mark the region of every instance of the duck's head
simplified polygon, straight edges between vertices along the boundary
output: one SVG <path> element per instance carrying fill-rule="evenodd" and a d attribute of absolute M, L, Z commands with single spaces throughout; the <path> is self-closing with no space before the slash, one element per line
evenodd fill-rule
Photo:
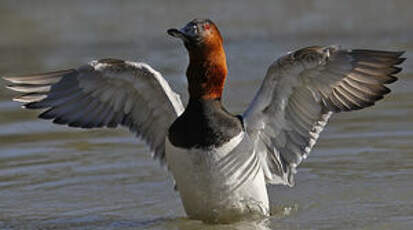
<path fill-rule="evenodd" d="M 218 29 L 214 23 L 209 19 L 194 19 L 182 28 L 178 29 L 173 28 L 168 30 L 167 33 L 172 36 L 180 39 L 183 41 L 185 46 L 188 50 L 211 46 L 222 45 L 223 40 L 221 35 Z"/>
<path fill-rule="evenodd" d="M 189 53 L 190 62 L 187 71 L 187 75 L 189 86 L 189 91 L 191 98 L 221 99 L 225 78 L 227 73 L 226 58 L 223 46 L 223 39 L 216 25 L 209 19 L 195 19 L 190 22 L 180 29 L 173 28 L 168 30 L 167 33 L 172 36 L 182 40 Z"/>

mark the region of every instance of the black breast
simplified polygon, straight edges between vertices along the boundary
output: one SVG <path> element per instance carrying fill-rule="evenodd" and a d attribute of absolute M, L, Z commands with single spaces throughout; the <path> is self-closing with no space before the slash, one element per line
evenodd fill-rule
<path fill-rule="evenodd" d="M 191 98 L 186 109 L 182 115 L 176 119 L 169 129 L 169 135 L 168 137 L 171 143 L 175 146 L 185 148 L 205 148 L 218 147 L 229 141 L 233 137 L 239 134 L 243 129 L 242 120 L 238 117 L 231 114 L 225 110 L 219 100 L 192 100 Z"/>

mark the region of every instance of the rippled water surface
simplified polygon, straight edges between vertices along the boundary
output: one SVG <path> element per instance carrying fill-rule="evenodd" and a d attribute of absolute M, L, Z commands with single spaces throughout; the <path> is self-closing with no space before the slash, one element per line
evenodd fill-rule
<path fill-rule="evenodd" d="M 25 111 L 9 99 L 15 94 L 0 88 L 0 228 L 5 229 L 411 229 L 413 225 L 413 63 L 408 59 L 398 82 L 390 86 L 393 92 L 375 106 L 362 111 L 336 115 L 331 121 L 309 158 L 300 166 L 295 187 L 269 186 L 273 216 L 263 221 L 213 226 L 187 219 L 167 171 L 151 159 L 145 146 L 125 129 L 80 130 L 58 126 L 36 118 L 38 111 Z M 24 74 L 78 66 L 95 58 L 111 57 L 145 61 L 163 73 L 174 89 L 187 98 L 184 73 L 187 62 L 185 51 L 180 43 L 166 35 L 165 30 L 173 26 L 180 26 L 194 17 L 212 17 L 220 27 L 224 37 L 230 71 L 224 95 L 224 103 L 233 113 L 241 113 L 249 103 L 259 86 L 267 68 L 275 58 L 292 49 L 315 44 L 340 44 L 347 47 L 406 50 L 406 57 L 413 59 L 412 3 L 408 1 L 320 1 L 296 1 L 292 3 L 273 1 L 199 1 L 34 1 L 10 1 L 0 1 L 0 75 Z"/>

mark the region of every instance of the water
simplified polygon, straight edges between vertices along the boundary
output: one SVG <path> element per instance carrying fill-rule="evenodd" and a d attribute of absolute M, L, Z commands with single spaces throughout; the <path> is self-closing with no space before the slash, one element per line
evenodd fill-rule
<path fill-rule="evenodd" d="M 292 49 L 315 44 L 340 44 L 347 47 L 405 50 L 408 57 L 399 81 L 390 86 L 393 92 L 374 107 L 356 112 L 337 115 L 331 121 L 309 158 L 300 166 L 295 187 L 269 186 L 273 216 L 264 221 L 212 226 L 187 219 L 167 172 L 151 159 L 144 144 L 124 129 L 82 130 L 57 126 L 36 118 L 37 111 L 23 111 L 17 103 L 9 102 L 13 94 L 1 87 L 0 94 L 0 228 L 7 229 L 327 229 L 411 229 L 413 225 L 413 143 L 413 107 L 411 103 L 413 82 L 413 52 L 412 3 L 408 1 L 351 1 L 345 2 L 319 1 L 302 1 L 291 3 L 272 1 L 245 2 L 235 1 L 208 1 L 203 2 L 189 1 L 87 1 L 9 1 L 0 2 L 0 74 L 23 74 L 78 66 L 95 58 L 111 57 L 145 61 L 164 74 L 172 86 L 187 99 L 184 71 L 187 63 L 186 54 L 181 44 L 165 34 L 167 28 L 182 25 L 196 16 L 213 17 L 223 32 L 230 70 L 224 94 L 224 103 L 231 112 L 240 113 L 246 108 L 260 84 L 268 66 L 278 56 Z"/>

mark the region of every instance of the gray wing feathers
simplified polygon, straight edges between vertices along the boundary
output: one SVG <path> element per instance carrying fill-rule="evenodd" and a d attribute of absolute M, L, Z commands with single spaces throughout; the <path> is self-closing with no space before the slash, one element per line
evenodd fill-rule
<path fill-rule="evenodd" d="M 398 80 L 392 75 L 401 72 L 401 68 L 394 66 L 402 63 L 405 59 L 399 57 L 404 53 L 400 52 L 374 51 L 370 50 L 342 50 L 334 46 L 329 47 L 309 47 L 291 53 L 279 59 L 271 65 L 262 85 L 255 98 L 245 113 L 244 116 L 249 134 L 255 141 L 256 152 L 261 157 L 261 161 L 268 183 L 279 183 L 294 186 L 293 176 L 296 167 L 307 157 L 332 113 L 356 110 L 371 106 L 391 91 L 385 85 Z"/>
<path fill-rule="evenodd" d="M 148 143 L 155 157 L 163 161 L 164 157 L 164 142 L 169 126 L 184 109 L 179 97 L 170 87 L 162 76 L 147 64 L 130 62 L 112 59 L 105 59 L 98 61 L 94 61 L 89 64 L 79 68 L 48 73 L 14 77 L 3 77 L 12 83 L 8 88 L 25 94 L 16 97 L 14 100 L 25 103 L 24 107 L 28 109 L 47 109 L 38 116 L 44 119 L 53 119 L 54 123 L 83 128 L 108 127 L 113 128 L 119 125 L 125 126 Z"/>

